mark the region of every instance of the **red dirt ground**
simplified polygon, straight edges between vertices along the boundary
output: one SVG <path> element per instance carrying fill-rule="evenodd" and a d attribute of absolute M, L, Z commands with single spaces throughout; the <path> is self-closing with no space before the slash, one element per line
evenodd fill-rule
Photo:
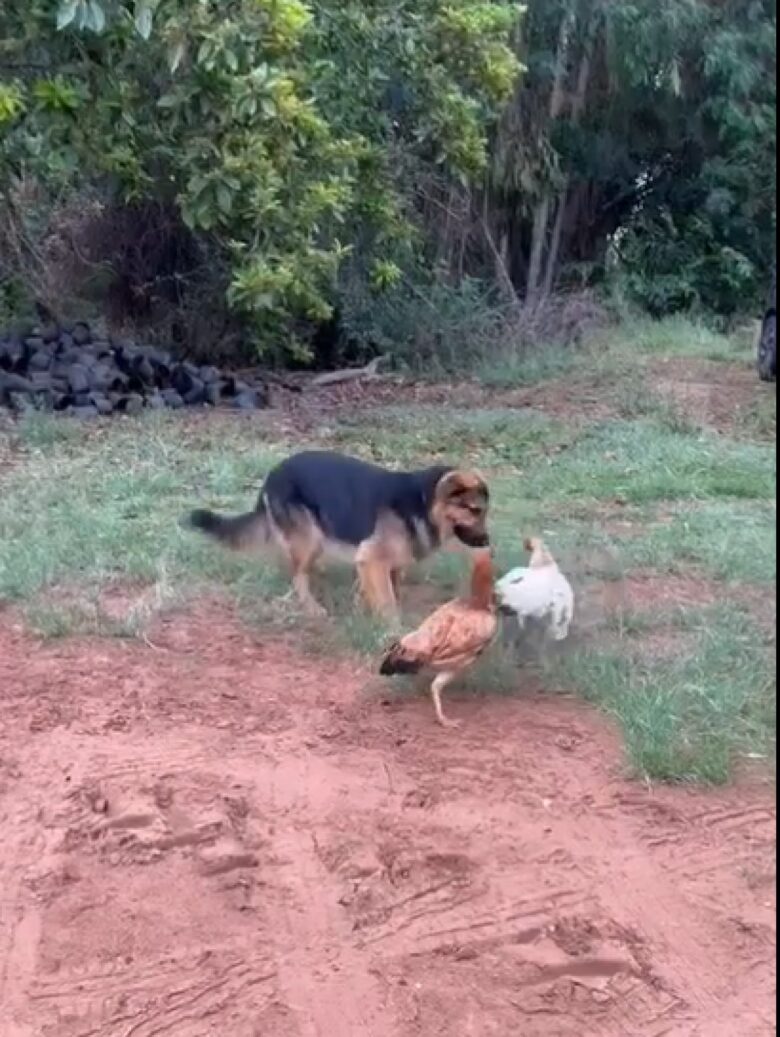
<path fill-rule="evenodd" d="M 106 639 L 37 644 L 8 611 L 0 616 L 0 992 L 3 1037 L 619 1037 L 766 1037 L 774 1032 L 775 814 L 771 790 L 758 783 L 718 792 L 643 787 L 622 777 L 620 747 L 601 717 L 563 696 L 542 695 L 528 685 L 519 698 L 449 698 L 450 713 L 465 722 L 456 734 L 437 729 L 429 701 L 402 694 L 383 699 L 371 675 L 357 666 L 297 656 L 291 646 L 245 629 L 225 607 L 202 605 L 195 613 L 161 619 L 148 645 Z"/>
<path fill-rule="evenodd" d="M 741 422 L 754 413 L 762 398 L 766 399 L 775 390 L 758 380 L 752 367 L 713 361 L 669 358 L 656 361 L 651 368 L 651 387 L 680 406 L 684 415 L 699 425 L 712 427 L 725 434 L 733 434 Z"/>

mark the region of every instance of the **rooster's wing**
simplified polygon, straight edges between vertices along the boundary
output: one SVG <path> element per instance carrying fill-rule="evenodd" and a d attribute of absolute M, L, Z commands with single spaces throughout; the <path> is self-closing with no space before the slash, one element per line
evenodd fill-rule
<path fill-rule="evenodd" d="M 442 670 L 463 668 L 473 662 L 492 640 L 497 632 L 497 620 L 495 615 L 487 610 L 477 609 L 461 602 L 450 602 L 440 608 L 424 621 L 417 630 L 400 639 L 400 647 L 406 657 L 432 668 Z"/>

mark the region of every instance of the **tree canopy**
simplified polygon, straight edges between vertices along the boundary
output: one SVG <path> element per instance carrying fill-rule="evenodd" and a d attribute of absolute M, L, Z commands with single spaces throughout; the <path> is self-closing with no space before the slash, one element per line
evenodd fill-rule
<path fill-rule="evenodd" d="M 416 263 L 447 279 L 475 276 L 518 299 L 532 301 L 565 287 L 619 277 L 634 297 L 656 314 L 695 305 L 728 314 L 754 304 L 772 264 L 775 221 L 775 5 L 769 0 L 532 0 L 526 7 L 500 0 L 8 0 L 0 12 L 0 183 L 6 224 L 21 221 L 35 239 L 30 191 L 53 207 L 78 194 L 96 199 L 103 211 L 146 212 L 145 233 L 176 241 L 175 257 L 148 263 L 148 284 L 208 268 L 232 308 L 249 322 L 257 342 L 295 349 L 300 326 L 328 320 L 339 299 L 338 274 L 348 264 L 376 292 L 392 290 Z"/>

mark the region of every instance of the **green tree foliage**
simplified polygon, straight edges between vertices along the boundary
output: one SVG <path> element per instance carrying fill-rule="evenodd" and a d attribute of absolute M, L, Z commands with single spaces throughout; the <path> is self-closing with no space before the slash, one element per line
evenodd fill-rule
<path fill-rule="evenodd" d="M 726 314 L 757 307 L 774 257 L 776 152 L 775 0 L 530 0 L 526 8 L 505 0 L 5 0 L 0 7 L 0 219 L 22 183 L 53 200 L 86 190 L 106 208 L 145 212 L 144 244 L 156 222 L 169 235 L 183 233 L 232 306 L 249 323 L 257 347 L 299 348 L 301 330 L 328 319 L 338 301 L 359 295 L 366 315 L 376 294 L 413 290 L 428 298 L 427 275 L 453 288 L 489 281 L 514 308 L 518 297 L 535 302 L 563 287 L 617 278 L 654 314 L 695 306 Z M 164 277 L 182 269 L 176 249 L 168 251 Z M 35 215 L 35 205 L 16 205 L 16 217 Z"/>
<path fill-rule="evenodd" d="M 547 294 L 561 283 L 604 276 L 611 264 L 623 273 L 634 295 L 657 314 L 695 305 L 726 313 L 750 306 L 761 293 L 773 259 L 776 163 L 776 16 L 774 0 L 539 0 L 531 4 L 520 55 L 528 68 L 496 138 L 488 190 L 493 237 L 502 242 L 513 282 L 531 297 Z"/>
<path fill-rule="evenodd" d="M 468 179 L 484 168 L 489 120 L 512 90 L 519 66 L 507 43 L 521 10 L 502 0 L 121 0 L 7 0 L 0 15 L 0 174 L 5 180 L 30 173 L 49 184 L 97 183 L 124 204 L 147 200 L 175 208 L 188 228 L 230 261 L 229 301 L 271 339 L 294 318 L 328 319 L 336 271 L 359 234 L 374 256 L 373 280 L 379 288 L 398 276 L 387 247 L 409 232 L 391 158 L 400 146 L 442 163 L 450 175 Z"/>

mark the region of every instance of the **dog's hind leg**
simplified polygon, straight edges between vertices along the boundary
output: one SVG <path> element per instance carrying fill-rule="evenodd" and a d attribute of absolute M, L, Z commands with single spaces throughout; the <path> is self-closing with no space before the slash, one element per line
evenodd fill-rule
<path fill-rule="evenodd" d="M 363 598 L 371 610 L 390 619 L 398 619 L 398 609 L 391 568 L 381 549 L 370 541 L 366 541 L 357 549 L 356 564 L 359 583 Z"/>
<path fill-rule="evenodd" d="M 321 616 L 325 614 L 325 609 L 316 600 L 311 590 L 310 580 L 311 573 L 323 551 L 322 539 L 312 527 L 307 533 L 300 532 L 287 540 L 287 550 L 292 569 L 292 585 L 300 603 L 304 610 L 311 615 Z"/>

